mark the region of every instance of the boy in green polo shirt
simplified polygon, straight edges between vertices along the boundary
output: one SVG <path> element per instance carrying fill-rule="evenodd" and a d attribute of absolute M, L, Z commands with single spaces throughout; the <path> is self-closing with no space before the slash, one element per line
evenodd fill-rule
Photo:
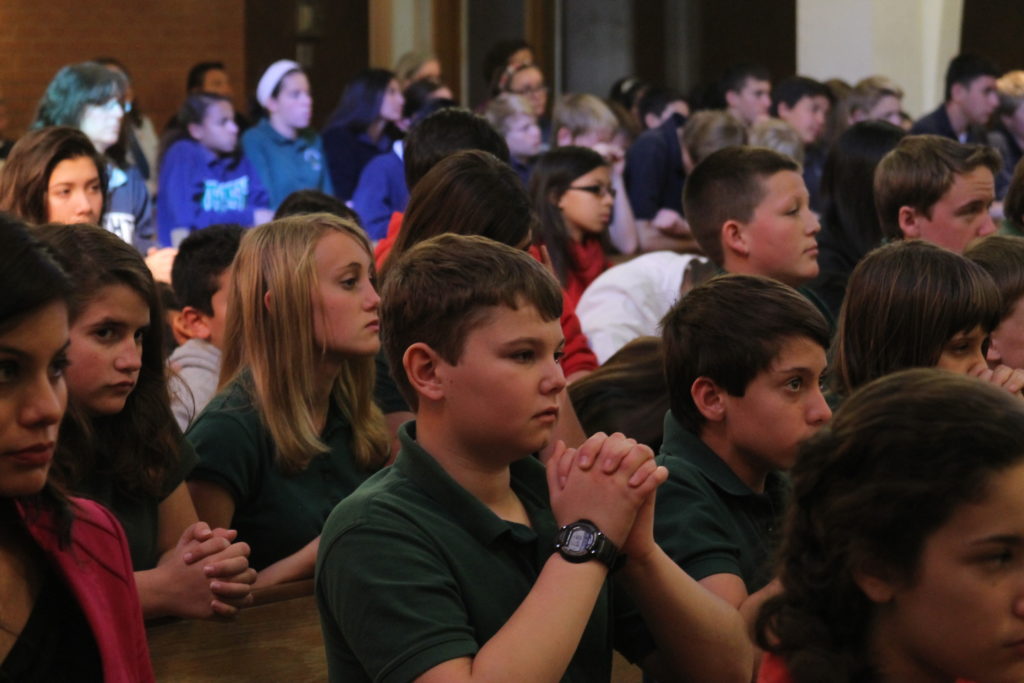
<path fill-rule="evenodd" d="M 546 467 L 530 456 L 550 439 L 565 381 L 558 359 L 563 341 L 559 320 L 561 297 L 557 284 L 528 254 L 476 236 L 441 235 L 418 245 L 394 263 L 381 290 L 385 348 L 417 419 L 400 428 L 401 450 L 393 466 L 375 475 L 334 509 L 322 532 L 315 579 L 331 681 L 465 681 L 497 678 L 526 681 L 608 681 L 611 673 L 611 643 L 658 677 L 713 681 L 750 680 L 752 653 L 739 615 L 684 574 L 653 542 L 653 494 L 666 472 L 655 466 L 650 450 L 620 435 L 595 435 L 577 451 L 559 445 Z M 612 582 L 607 578 L 622 556 L 629 557 Z"/>
<path fill-rule="evenodd" d="M 660 546 L 685 572 L 752 620 L 761 602 L 772 592 L 770 563 L 776 526 L 784 507 L 787 486 L 780 472 L 792 466 L 800 443 L 832 417 L 820 387 L 826 364 L 829 328 L 821 313 L 791 287 L 764 277 L 723 274 L 692 290 L 668 312 L 662 323 L 670 408 L 665 418 L 663 444 L 657 462 L 669 470 L 669 479 L 658 492 L 655 516 L 655 537 Z"/>

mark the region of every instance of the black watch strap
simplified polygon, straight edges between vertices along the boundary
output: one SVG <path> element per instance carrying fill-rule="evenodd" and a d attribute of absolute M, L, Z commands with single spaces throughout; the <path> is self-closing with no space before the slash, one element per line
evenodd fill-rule
<path fill-rule="evenodd" d="M 626 556 L 620 556 L 618 547 L 589 520 L 582 519 L 562 527 L 557 532 L 553 548 L 567 561 L 575 563 L 581 563 L 596 559 L 600 561 L 612 570 L 619 569 Z"/>

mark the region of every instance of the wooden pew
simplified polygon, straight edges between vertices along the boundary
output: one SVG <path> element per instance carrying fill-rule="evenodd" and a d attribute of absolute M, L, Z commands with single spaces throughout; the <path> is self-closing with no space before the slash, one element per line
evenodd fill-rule
<path fill-rule="evenodd" d="M 246 683 L 264 681 L 325 681 L 327 677 L 325 654 L 313 589 L 312 579 L 254 591 L 254 605 L 243 610 L 234 621 L 164 619 L 150 623 L 147 627 L 151 656 L 157 681 Z M 641 671 L 616 652 L 613 664 L 612 683 L 640 683 Z"/>
<path fill-rule="evenodd" d="M 157 681 L 208 681 L 244 683 L 262 681 L 325 681 L 327 677 L 324 649 L 318 614 L 313 593 L 313 579 L 271 587 L 254 592 L 254 605 L 245 609 L 232 621 L 163 619 L 147 625 L 150 652 Z"/>

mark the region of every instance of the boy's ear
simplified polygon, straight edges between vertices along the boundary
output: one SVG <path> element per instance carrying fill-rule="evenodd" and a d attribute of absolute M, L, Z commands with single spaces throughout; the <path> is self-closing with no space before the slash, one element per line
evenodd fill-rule
<path fill-rule="evenodd" d="M 737 105 L 739 98 L 739 93 L 730 89 L 725 92 L 725 97 L 728 108 L 733 108 Z"/>
<path fill-rule="evenodd" d="M 650 112 L 645 115 L 644 120 L 645 128 L 648 129 L 656 128 L 660 125 L 661 121 L 659 117 L 655 114 Z"/>
<path fill-rule="evenodd" d="M 571 131 L 565 127 L 559 127 L 555 136 L 558 146 L 570 146 L 573 142 L 573 137 Z"/>
<path fill-rule="evenodd" d="M 418 342 L 408 347 L 403 355 L 403 367 L 410 384 L 417 394 L 431 401 L 438 401 L 444 398 L 444 389 L 441 375 L 438 371 L 443 361 L 434 349 L 422 342 Z"/>
<path fill-rule="evenodd" d="M 962 83 L 954 83 L 950 90 L 950 100 L 953 101 L 958 102 L 963 100 L 968 90 Z"/>
<path fill-rule="evenodd" d="M 202 136 L 203 132 L 203 128 L 199 124 L 191 123 L 187 127 L 187 131 L 192 138 L 196 140 L 200 140 Z"/>
<path fill-rule="evenodd" d="M 183 333 L 190 339 L 197 338 L 208 342 L 212 336 L 212 331 L 209 325 L 209 317 L 194 307 L 188 306 L 184 306 L 178 316 L 178 323 Z"/>
<path fill-rule="evenodd" d="M 730 219 L 723 224 L 721 235 L 723 250 L 741 257 L 747 257 L 750 253 L 750 249 L 746 232 L 743 223 L 733 219 Z"/>
<path fill-rule="evenodd" d="M 899 226 L 905 237 L 909 239 L 919 238 L 921 235 L 921 229 L 920 220 L 922 216 L 915 208 L 908 206 L 900 206 L 898 213 L 898 220 Z"/>
<path fill-rule="evenodd" d="M 724 390 L 708 377 L 700 377 L 695 380 L 690 389 L 691 397 L 695 405 L 704 418 L 710 422 L 721 422 L 726 416 L 726 408 L 724 398 Z"/>

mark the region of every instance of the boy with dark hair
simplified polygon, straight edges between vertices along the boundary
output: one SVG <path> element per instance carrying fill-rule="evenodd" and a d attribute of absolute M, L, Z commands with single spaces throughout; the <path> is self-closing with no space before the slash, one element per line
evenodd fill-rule
<path fill-rule="evenodd" d="M 666 115 L 659 123 L 640 134 L 626 152 L 623 180 L 635 221 L 634 242 L 642 253 L 660 250 L 695 251 L 695 243 L 683 215 L 681 197 L 685 177 L 681 141 L 681 130 L 686 121 L 684 114 L 677 110 L 670 108 L 665 111 Z"/>
<path fill-rule="evenodd" d="M 999 153 L 987 145 L 959 143 L 947 137 L 932 135 L 912 135 L 904 138 L 881 161 L 876 168 L 874 180 L 875 203 L 883 234 L 890 239 L 922 239 L 959 253 L 975 238 L 993 233 L 997 230 L 989 211 L 995 199 L 995 175 L 1002 169 Z"/>
<path fill-rule="evenodd" d="M 751 147 L 727 147 L 711 154 L 698 164 L 688 178 L 684 191 L 684 206 L 694 234 L 704 254 L 725 272 L 769 277 L 794 287 L 800 287 L 818 275 L 816 234 L 821 230 L 818 221 L 809 207 L 808 196 L 798 165 L 790 158 L 768 149 Z M 828 309 L 808 291 L 800 290 L 823 313 Z"/>
<path fill-rule="evenodd" d="M 915 122 L 910 134 L 930 134 L 943 136 L 962 143 L 986 144 L 987 138 L 984 128 L 999 103 L 996 81 L 1000 74 L 996 67 L 989 60 L 973 54 L 960 54 L 953 58 L 948 66 L 945 78 L 944 101 L 934 111 Z"/>
<path fill-rule="evenodd" d="M 794 76 L 777 83 L 772 92 L 771 114 L 789 124 L 798 134 L 804 146 L 803 177 L 810 196 L 810 206 L 819 214 L 822 210 L 819 192 L 826 154 L 825 146 L 820 142 L 825 130 L 825 125 L 833 100 L 833 94 L 826 85 L 810 78 Z"/>
<path fill-rule="evenodd" d="M 610 680 L 612 642 L 656 676 L 711 681 L 750 680 L 750 649 L 739 616 L 688 578 L 654 543 L 652 532 L 653 493 L 666 471 L 655 467 L 649 449 L 619 435 L 597 434 L 576 452 L 559 446 L 545 468 L 531 455 L 549 440 L 565 379 L 559 366 L 561 293 L 554 279 L 526 253 L 476 236 L 443 235 L 419 244 L 391 266 L 382 291 L 385 348 L 395 367 L 404 367 L 403 387 L 418 416 L 401 429 L 402 448 L 393 466 L 375 475 L 335 509 L 323 529 L 317 566 L 316 586 L 331 681 L 469 681 L 500 677 L 510 680 Z M 608 578 L 619 549 L 629 558 L 613 583 Z M 626 606 L 624 589 L 637 607 Z"/>
<path fill-rule="evenodd" d="M 794 464 L 800 442 L 829 420 L 831 413 L 820 389 L 831 331 L 824 317 L 792 288 L 767 278 L 725 274 L 692 290 L 670 310 L 663 321 L 663 343 L 670 409 L 665 417 L 664 436 L 658 463 L 669 468 L 669 479 L 657 494 L 654 532 L 659 545 L 685 572 L 752 620 L 771 589 L 763 590 L 770 580 L 774 533 L 785 505 L 786 485 L 780 473 Z"/>
<path fill-rule="evenodd" d="M 768 116 L 771 105 L 771 80 L 769 71 L 762 66 L 748 63 L 731 66 L 723 76 L 720 85 L 727 111 L 741 120 L 749 127 Z"/>
<path fill-rule="evenodd" d="M 638 100 L 638 111 L 642 123 L 645 129 L 657 128 L 675 112 L 686 118 L 690 113 L 689 105 L 685 97 L 676 90 L 661 86 L 650 86 Z"/>
<path fill-rule="evenodd" d="M 177 347 L 167 361 L 173 372 L 169 379 L 174 417 L 183 432 L 216 393 L 220 373 L 221 351 L 223 347 L 230 266 L 238 249 L 244 228 L 234 224 L 221 224 L 194 231 L 180 243 L 172 268 L 172 286 L 181 307 L 174 330 L 188 340 Z"/>
<path fill-rule="evenodd" d="M 186 94 L 204 93 L 203 92 L 219 94 L 231 98 L 233 93 L 224 63 L 220 61 L 206 61 L 195 64 L 189 71 L 187 77 Z"/>
<path fill-rule="evenodd" d="M 507 164 L 510 158 L 507 144 L 502 136 L 483 118 L 465 109 L 451 107 L 441 109 L 430 115 L 411 129 L 405 140 L 403 158 L 406 182 L 410 196 L 420 179 L 444 158 L 458 151 L 473 149 L 489 152 Z M 401 228 L 402 212 L 394 212 L 388 225 L 386 236 L 376 244 L 374 256 L 378 268 L 383 264 Z"/>

